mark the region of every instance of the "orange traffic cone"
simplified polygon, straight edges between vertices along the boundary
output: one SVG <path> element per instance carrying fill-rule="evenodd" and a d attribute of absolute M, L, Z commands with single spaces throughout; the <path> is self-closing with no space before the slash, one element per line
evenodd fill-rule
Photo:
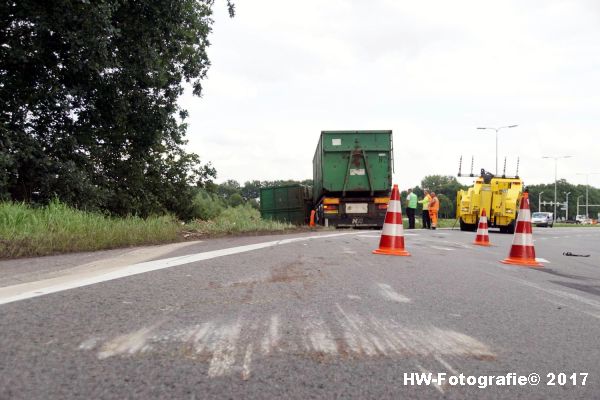
<path fill-rule="evenodd" d="M 480 217 L 479 222 L 476 238 L 473 244 L 477 245 L 486 246 L 490 246 L 487 218 L 486 214 L 485 209 L 483 209 Z"/>
<path fill-rule="evenodd" d="M 531 221 L 531 215 L 529 205 L 528 193 L 524 192 L 521 201 L 520 208 L 516 223 L 516 227 L 513 239 L 513 243 L 510 252 L 509 257 L 501 261 L 501 263 L 534 267 L 543 267 L 543 265 L 536 261 L 535 252 L 533 241 Z"/>
<path fill-rule="evenodd" d="M 405 250 L 404 245 L 403 225 L 400 196 L 398 188 L 398 185 L 394 185 L 392 191 L 391 197 L 388 206 L 380 240 L 379 248 L 373 251 L 374 254 L 380 254 L 402 256 L 408 256 L 411 254 Z"/>

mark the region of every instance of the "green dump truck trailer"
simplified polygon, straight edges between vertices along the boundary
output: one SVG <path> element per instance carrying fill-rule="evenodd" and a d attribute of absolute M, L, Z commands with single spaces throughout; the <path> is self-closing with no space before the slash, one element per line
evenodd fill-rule
<path fill-rule="evenodd" d="M 308 187 L 299 184 L 285 185 L 274 187 L 260 188 L 260 211 L 262 219 L 270 219 L 300 225 L 307 223 L 312 203 L 312 197 Z"/>
<path fill-rule="evenodd" d="M 348 227 L 382 227 L 384 221 L 392 183 L 393 161 L 393 142 L 391 129 L 372 131 L 325 131 L 321 132 L 313 160 L 313 199 L 318 223 L 325 226 Z"/>

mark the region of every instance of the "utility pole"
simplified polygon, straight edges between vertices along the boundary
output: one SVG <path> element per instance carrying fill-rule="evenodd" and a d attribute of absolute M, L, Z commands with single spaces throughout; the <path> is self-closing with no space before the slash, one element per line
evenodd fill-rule
<path fill-rule="evenodd" d="M 583 195 L 581 195 L 577 197 L 577 207 L 576 216 L 579 215 L 579 200 L 582 196 L 583 198 Z"/>
<path fill-rule="evenodd" d="M 589 175 L 593 175 L 600 174 L 600 173 L 577 173 L 577 175 L 585 175 L 586 177 L 586 218 L 589 218 Z"/>
<path fill-rule="evenodd" d="M 538 199 L 538 211 L 541 211 L 541 197 L 544 192 L 545 191 L 541 191 L 539 194 Z"/>
<path fill-rule="evenodd" d="M 498 133 L 501 129 L 518 127 L 517 126 L 519 125 L 512 125 L 508 126 L 504 126 L 496 128 L 490 127 L 478 127 L 475 129 L 484 130 L 494 130 L 496 133 L 496 170 L 495 175 L 498 176 Z"/>
<path fill-rule="evenodd" d="M 553 218 L 554 222 L 556 222 L 557 214 L 556 216 L 557 210 L 557 163 L 558 159 L 566 158 L 570 158 L 573 156 L 568 155 L 566 156 L 544 156 L 541 158 L 548 159 L 554 159 L 555 163 L 555 177 L 554 198 L 554 214 Z"/>
<path fill-rule="evenodd" d="M 566 195 L 566 216 L 565 218 L 567 222 L 568 220 L 568 206 L 569 196 L 571 192 L 567 192 Z"/>

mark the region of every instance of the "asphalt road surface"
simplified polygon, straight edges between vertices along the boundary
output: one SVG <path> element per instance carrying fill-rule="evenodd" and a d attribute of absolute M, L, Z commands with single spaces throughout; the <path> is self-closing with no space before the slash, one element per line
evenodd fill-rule
<path fill-rule="evenodd" d="M 407 230 L 405 240 L 412 257 L 396 257 L 370 254 L 378 245 L 379 231 L 330 231 L 289 235 L 218 239 L 173 245 L 0 262 L 0 399 L 162 399 L 391 398 L 504 398 L 543 399 L 600 398 L 600 228 L 538 228 L 533 231 L 537 256 L 543 259 L 544 267 L 536 269 L 505 265 L 498 262 L 507 256 L 513 236 L 491 233 L 492 248 L 473 246 L 474 234 L 448 230 Z M 538 373 L 539 385 L 518 385 L 518 379 L 534 380 Z M 438 383 L 416 382 L 431 373 L 432 378 L 443 377 Z M 485 387 L 482 376 L 492 376 L 493 385 Z M 591 257 L 566 257 L 566 251 Z"/>

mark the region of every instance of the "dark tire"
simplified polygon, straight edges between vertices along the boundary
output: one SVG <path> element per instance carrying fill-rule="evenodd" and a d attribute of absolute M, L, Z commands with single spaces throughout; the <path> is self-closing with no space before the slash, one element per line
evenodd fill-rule
<path fill-rule="evenodd" d="M 501 232 L 504 233 L 514 234 L 515 230 L 515 221 L 512 222 L 512 223 L 505 227 L 504 226 L 504 231 L 502 227 L 501 229 Z"/>
<path fill-rule="evenodd" d="M 459 220 L 460 224 L 460 230 L 463 231 L 470 231 L 472 232 L 477 230 L 477 224 L 471 224 L 463 223 L 465 222 L 461 219 Z"/>

